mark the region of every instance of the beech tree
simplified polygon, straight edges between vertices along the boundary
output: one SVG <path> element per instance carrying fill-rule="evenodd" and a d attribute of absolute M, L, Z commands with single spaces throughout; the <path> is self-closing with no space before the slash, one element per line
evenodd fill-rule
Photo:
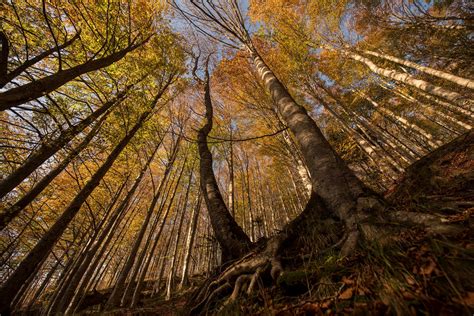
<path fill-rule="evenodd" d="M 252 314 L 271 313 L 310 314 L 355 314 L 468 313 L 472 285 L 470 238 L 473 127 L 472 46 L 472 15 L 466 2 L 409 0 L 383 1 L 344 1 L 224 0 L 158 1 L 140 0 L 55 2 L 34 0 L 8 2 L 1 5 L 0 53 L 0 313 L 7 314 L 151 313 L 156 314 Z"/>
<path fill-rule="evenodd" d="M 207 137 L 212 128 L 213 112 L 208 65 L 209 57 L 207 58 L 206 65 L 205 77 L 203 81 L 204 89 L 204 102 L 206 110 L 206 121 L 204 125 L 200 130 L 198 134 L 198 144 L 200 159 L 200 165 L 201 187 L 210 216 L 211 221 L 216 237 L 222 248 L 223 253 L 222 257 L 224 262 L 238 258 L 248 251 L 251 243 L 249 238 L 237 224 L 231 215 L 225 204 L 216 181 L 212 168 L 212 155 L 207 145 Z"/>
<path fill-rule="evenodd" d="M 78 211 L 87 198 L 97 186 L 102 178 L 112 165 L 118 156 L 132 138 L 144 123 L 150 114 L 168 85 L 169 83 L 156 95 L 148 110 L 141 114 L 134 126 L 118 144 L 110 154 L 102 166 L 96 172 L 66 209 L 49 231 L 45 234 L 36 246 L 30 251 L 28 255 L 17 268 L 14 273 L 1 288 L 2 305 L 1 310 L 6 312 L 9 308 L 9 304 L 16 295 L 20 287 L 46 257 L 51 249 L 62 233 Z"/>
<path fill-rule="evenodd" d="M 346 256 L 352 253 L 358 246 L 360 238 L 369 239 L 377 238 L 376 227 L 367 223 L 367 219 L 372 216 L 383 218 L 386 214 L 386 203 L 384 199 L 363 184 L 347 166 L 331 146 L 305 108 L 296 102 L 287 89 L 275 75 L 259 54 L 246 27 L 239 5 L 236 1 L 226 2 L 217 1 L 209 3 L 200 1 L 193 1 L 184 9 L 175 4 L 182 14 L 202 32 L 212 38 L 217 38 L 222 44 L 238 49 L 242 47 L 247 51 L 261 82 L 270 94 L 277 109 L 296 139 L 310 173 L 313 185 L 311 198 L 303 212 L 278 235 L 268 241 L 264 250 L 232 265 L 220 275 L 213 284 L 213 291 L 203 290 L 198 296 L 196 310 L 203 308 L 216 295 L 227 289 L 230 282 L 234 282 L 234 290 L 227 302 L 233 302 L 238 296 L 244 281 L 249 278 L 248 294 L 252 292 L 253 287 L 263 268 L 269 264 L 272 268 L 271 274 L 275 279 L 282 269 L 278 257 L 282 243 L 289 238 L 295 238 L 294 233 L 302 223 L 312 216 L 326 212 L 330 212 L 345 223 L 345 235 L 341 241 L 341 255 Z M 214 227 L 217 238 L 224 234 Z M 211 112 L 207 106 L 207 113 Z M 243 236 L 240 240 L 245 240 Z"/>

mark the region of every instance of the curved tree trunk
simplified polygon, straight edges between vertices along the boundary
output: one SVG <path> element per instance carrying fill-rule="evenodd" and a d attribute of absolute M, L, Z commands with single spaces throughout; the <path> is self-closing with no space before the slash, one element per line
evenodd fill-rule
<path fill-rule="evenodd" d="M 225 263 L 231 260 L 237 259 L 244 255 L 251 247 L 251 241 L 234 219 L 228 210 L 221 194 L 213 171 L 212 160 L 212 155 L 207 144 L 207 137 L 212 129 L 213 109 L 210 91 L 209 73 L 206 71 L 204 104 L 206 109 L 206 124 L 198 131 L 198 146 L 200 161 L 200 168 L 201 188 L 215 235 L 222 249 L 222 262 Z"/>

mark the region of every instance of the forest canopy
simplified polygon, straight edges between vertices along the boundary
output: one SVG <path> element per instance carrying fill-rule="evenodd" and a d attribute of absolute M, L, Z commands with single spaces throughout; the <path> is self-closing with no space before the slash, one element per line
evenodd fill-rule
<path fill-rule="evenodd" d="M 463 0 L 327 0 L 321 1 L 299 0 L 100 0 L 9 0 L 0 2 L 0 196 L 1 262 L 0 315 L 21 314 L 43 315 L 97 313 L 168 315 L 189 314 L 309 315 L 330 314 L 472 314 L 474 305 L 472 217 L 474 213 L 474 66 L 474 5 Z"/>

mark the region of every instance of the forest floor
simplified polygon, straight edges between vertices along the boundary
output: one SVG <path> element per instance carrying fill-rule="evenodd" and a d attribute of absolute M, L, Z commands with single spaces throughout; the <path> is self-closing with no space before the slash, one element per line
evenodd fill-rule
<path fill-rule="evenodd" d="M 338 315 L 342 314 L 359 315 L 472 315 L 474 311 L 474 242 L 472 226 L 474 215 L 474 131 L 470 131 L 438 149 L 410 166 L 396 184 L 386 192 L 385 196 L 394 211 L 405 210 L 434 214 L 442 218 L 443 222 L 456 224 L 463 228 L 457 235 L 448 237 L 441 234 L 428 234 L 424 228 L 414 227 L 404 230 L 390 247 L 382 247 L 368 243 L 349 258 L 340 259 L 336 252 L 326 252 L 322 255 L 302 249 L 297 249 L 284 264 L 284 272 L 274 285 L 268 280 L 261 280 L 259 290 L 249 297 L 243 296 L 234 303 L 220 309 L 216 303 L 207 307 L 208 314 L 231 315 Z M 141 307 L 132 310 L 121 309 L 108 313 L 115 315 L 185 315 L 189 309 L 189 301 L 193 288 L 189 288 L 166 302 L 161 296 L 143 299 Z M 91 310 L 85 313 L 98 313 Z"/>

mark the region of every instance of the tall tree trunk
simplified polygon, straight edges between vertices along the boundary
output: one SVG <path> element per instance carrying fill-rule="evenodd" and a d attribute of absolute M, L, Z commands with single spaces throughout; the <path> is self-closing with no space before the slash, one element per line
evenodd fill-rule
<path fill-rule="evenodd" d="M 198 220 L 199 215 L 201 206 L 202 197 L 200 191 L 197 198 L 196 204 L 193 208 L 190 217 L 190 222 L 189 224 L 184 253 L 182 273 L 180 284 L 178 289 L 182 289 L 182 288 L 188 281 L 188 277 L 189 265 L 192 253 Z"/>
<path fill-rule="evenodd" d="M 350 117 L 351 115 L 346 112 L 348 111 L 354 114 L 358 121 L 363 121 L 367 124 L 369 124 L 371 129 L 374 130 L 383 137 L 386 141 L 391 142 L 391 138 L 400 146 L 391 146 L 398 151 L 402 151 L 402 155 L 411 162 L 419 157 L 415 151 L 410 148 L 403 142 L 398 139 L 398 138 L 379 127 L 368 120 L 358 115 L 353 110 L 347 109 L 349 108 L 339 96 L 331 91 L 325 84 L 324 82 L 317 80 L 316 85 L 324 91 L 334 102 L 340 106 L 345 114 Z M 315 98 L 320 100 L 322 103 L 322 100 L 318 96 L 312 85 L 308 83 L 307 86 L 310 91 L 309 93 Z M 405 148 L 406 150 L 402 149 Z"/>
<path fill-rule="evenodd" d="M 229 167 L 230 173 L 229 178 L 230 176 L 229 191 L 228 206 L 233 217 L 235 218 L 235 198 L 234 167 L 234 152 L 233 147 L 234 149 L 233 138 L 233 131 L 232 124 L 230 124 L 230 152 Z"/>
<path fill-rule="evenodd" d="M 127 178 L 116 193 L 112 198 L 103 219 L 94 232 L 90 237 L 89 240 L 83 249 L 80 261 L 78 262 L 77 269 L 69 278 L 66 283 L 67 283 L 63 290 L 59 294 L 60 298 L 53 308 L 53 312 L 64 312 L 72 297 L 76 291 L 77 285 L 85 270 L 90 262 L 89 258 L 93 256 L 95 252 L 95 244 L 97 244 L 97 238 L 102 228 L 106 223 L 110 224 L 111 222 L 109 218 L 109 215 L 117 202 L 122 192 L 128 181 L 128 176 Z"/>
<path fill-rule="evenodd" d="M 364 64 L 373 72 L 384 77 L 397 81 L 416 88 L 427 93 L 441 97 L 449 101 L 464 107 L 468 106 L 469 108 L 472 101 L 468 99 L 456 92 L 447 90 L 439 86 L 434 85 L 426 81 L 415 78 L 409 74 L 396 71 L 397 70 L 383 68 L 378 66 L 369 59 L 353 52 L 346 50 L 341 50 L 342 54 L 352 59 L 360 62 Z"/>
<path fill-rule="evenodd" d="M 128 211 L 128 213 L 131 213 L 125 221 L 123 225 L 119 229 L 117 235 L 111 233 L 108 237 L 91 267 L 91 277 L 84 288 L 84 292 L 82 295 L 81 299 L 78 303 L 78 306 L 80 306 L 82 300 L 85 296 L 86 292 L 92 290 L 97 290 L 102 280 L 103 274 L 107 271 L 110 261 L 120 249 L 120 244 L 121 246 L 123 241 L 129 228 L 129 224 L 133 222 L 133 221 L 137 215 L 137 206 Z M 118 223 L 113 229 L 114 230 L 119 227 Z M 117 273 L 121 270 L 117 269 Z M 98 267 L 100 268 L 93 268 Z"/>
<path fill-rule="evenodd" d="M 112 228 L 116 225 L 124 210 L 125 210 L 134 194 L 154 157 L 162 142 L 160 141 L 148 159 L 134 183 L 132 187 L 128 192 L 124 199 L 109 218 L 107 218 L 107 224 L 99 235 L 94 241 L 91 248 L 87 253 L 85 261 L 81 264 L 81 268 L 74 278 L 70 282 L 68 286 L 69 288 L 69 294 L 67 291 L 63 296 L 64 303 L 67 303 L 67 307 L 66 314 L 74 311 L 75 307 L 83 293 L 81 290 L 80 283 L 84 284 L 87 280 L 86 275 L 90 276 L 90 272 L 88 273 L 91 263 L 99 248 L 109 234 Z M 60 311 L 64 311 L 64 309 L 60 309 Z"/>
<path fill-rule="evenodd" d="M 206 69 L 206 78 L 204 84 L 205 93 L 204 98 L 204 103 L 206 110 L 206 122 L 202 128 L 198 131 L 198 147 L 200 159 L 200 169 L 201 187 L 215 235 L 222 249 L 222 257 L 223 263 L 239 258 L 247 252 L 251 246 L 251 241 L 229 212 L 220 193 L 216 179 L 213 171 L 212 160 L 212 155 L 207 144 L 207 137 L 212 129 L 213 111 L 213 107 L 210 92 L 210 80 L 208 71 Z"/>
<path fill-rule="evenodd" d="M 308 170 L 300 158 L 300 152 L 294 152 L 299 150 L 295 147 L 294 142 L 291 138 L 287 131 L 283 131 L 283 139 L 289 150 L 289 154 L 292 156 L 295 161 L 296 165 L 296 169 L 298 173 L 299 177 L 303 184 L 308 197 L 311 195 L 312 189 L 312 185 Z"/>
<path fill-rule="evenodd" d="M 469 121 L 469 122 L 473 123 L 474 117 L 474 110 L 472 109 L 465 109 L 454 105 L 446 101 L 441 100 L 439 97 L 431 95 L 431 94 L 424 92 L 420 90 L 415 91 L 423 97 L 428 100 L 438 105 L 443 107 L 451 112 L 455 114 L 461 114 L 470 120 Z"/>
<path fill-rule="evenodd" d="M 172 256 L 166 289 L 165 299 L 168 300 L 171 298 L 172 287 L 174 282 L 176 268 L 178 256 L 178 247 L 183 225 L 185 211 L 187 210 L 187 206 L 193 173 L 193 171 L 191 170 L 185 195 L 184 202 L 180 209 L 181 211 L 179 223 L 178 227 L 177 232 L 173 233 L 176 235 L 174 242 L 174 248 L 172 252 Z M 161 236 L 157 236 L 157 240 L 158 238 Z M 153 252 L 150 253 L 153 254 Z"/>
<path fill-rule="evenodd" d="M 29 304 L 28 305 L 27 310 L 31 310 L 33 307 L 35 303 L 37 303 L 39 298 L 49 283 L 52 277 L 58 268 L 61 262 L 60 260 L 57 260 L 55 264 L 51 267 L 48 273 L 43 281 L 41 285 L 35 292 L 31 299 Z"/>
<path fill-rule="evenodd" d="M 8 70 L 8 61 L 10 46 L 9 41 L 6 35 L 3 31 L 0 31 L 0 41 L 2 48 L 0 56 L 0 82 L 2 82 L 6 80 L 6 78 Z M 0 88 L 2 87 L 4 86 L 0 86 Z"/>
<path fill-rule="evenodd" d="M 373 163 L 378 168 L 382 171 L 383 176 L 392 180 L 396 179 L 397 171 L 393 168 L 398 164 L 385 154 L 381 152 L 379 143 L 371 141 L 371 137 L 364 132 L 359 123 L 356 123 L 357 129 L 352 128 L 347 124 L 345 119 L 324 101 L 317 93 L 309 83 L 307 86 L 309 90 L 308 95 L 316 100 L 341 124 L 344 131 L 348 133 L 362 151 L 367 154 L 367 156 Z M 354 115 L 350 115 L 341 104 L 343 100 L 340 100 L 328 90 L 326 91 L 325 87 L 321 87 L 335 102 L 345 115 L 346 118 L 354 117 Z M 357 121 L 360 121 L 358 115 L 355 115 Z M 362 131 L 362 133 L 358 131 Z"/>
<path fill-rule="evenodd" d="M 109 233 L 106 238 L 102 242 L 102 244 L 91 264 L 89 265 L 87 270 L 84 274 L 77 291 L 70 304 L 68 312 L 76 312 L 77 308 L 81 305 L 83 299 L 88 291 L 95 287 L 100 278 L 98 273 L 104 265 L 108 255 L 104 256 L 104 254 L 109 246 L 111 251 L 113 249 L 115 244 L 120 244 L 123 239 L 126 235 L 125 232 L 128 227 L 128 223 L 132 221 L 136 215 L 137 206 L 130 211 L 129 212 L 127 207 L 125 206 L 126 209 L 118 217 L 111 228 Z M 125 213 L 132 213 L 124 222 L 121 229 L 119 227 L 121 222 L 125 217 Z M 118 208 L 122 208 L 127 202 L 128 195 Z M 137 197 L 129 204 L 134 205 L 136 201 L 138 205 Z M 113 241 L 115 235 L 119 236 Z"/>
<path fill-rule="evenodd" d="M 34 280 L 36 275 L 38 274 L 41 269 L 41 265 L 47 260 L 48 256 L 46 256 L 42 262 L 37 266 L 35 270 L 24 283 L 20 287 L 18 292 L 15 296 L 10 303 L 12 308 L 19 307 L 17 306 L 22 304 L 21 303 L 27 291 L 30 287 L 33 287 L 33 284 L 32 284 Z"/>
<path fill-rule="evenodd" d="M 2 286 L 0 290 L 0 312 L 4 313 L 8 313 L 12 299 L 18 292 L 21 286 L 30 276 L 35 271 L 37 267 L 49 253 L 68 225 L 71 222 L 86 200 L 97 186 L 114 162 L 136 133 L 142 126 L 151 113 L 162 93 L 160 91 L 153 101 L 149 109 L 142 113 L 133 127 L 126 135 L 116 146 L 92 177 L 76 196 L 50 229 L 44 234 L 42 238 L 33 248 L 18 266 L 15 271 Z"/>
<path fill-rule="evenodd" d="M 403 92 L 401 88 L 397 87 L 392 88 L 386 85 L 381 84 L 380 86 L 390 92 L 401 97 L 402 98 L 415 105 L 421 107 L 427 111 L 432 111 L 438 116 L 442 118 L 446 121 L 448 121 L 455 125 L 462 127 L 462 133 L 471 129 L 473 127 L 469 124 L 459 120 L 453 115 L 449 115 L 437 109 L 427 105 L 423 102 L 418 100 L 404 92 Z M 462 134 L 460 132 L 456 132 L 459 134 Z M 436 123 L 438 122 L 433 122 Z"/>
<path fill-rule="evenodd" d="M 244 159 L 242 165 L 242 182 L 244 186 L 245 190 L 244 195 L 247 202 L 247 206 L 244 211 L 248 212 L 249 216 L 250 236 L 249 236 L 251 241 L 254 242 L 256 241 L 255 224 L 254 211 L 254 207 L 252 202 L 250 190 L 249 175 L 248 169 L 249 163 L 248 157 L 244 151 L 243 153 Z"/>
<path fill-rule="evenodd" d="M 59 295 L 66 285 L 66 282 L 69 278 L 71 274 L 77 266 L 78 261 L 82 258 L 82 254 L 79 250 L 79 247 L 71 253 L 73 254 L 69 254 L 66 250 L 65 254 L 67 258 L 67 262 L 57 279 L 57 281 L 55 285 L 54 290 L 52 294 L 48 300 L 48 304 L 44 309 L 46 314 L 49 314 L 50 309 L 52 309 L 59 299 Z M 79 242 L 76 244 L 81 244 L 86 238 L 89 228 L 91 228 L 91 224 L 86 231 L 82 235 Z"/>
<path fill-rule="evenodd" d="M 56 176 L 60 174 L 67 166 L 90 142 L 97 133 L 107 116 L 104 114 L 82 141 L 74 148 L 71 151 L 59 164 L 52 169 L 24 195 L 13 205 L 5 210 L 2 211 L 0 215 L 0 230 L 2 230 L 28 205 L 54 180 Z"/>
<path fill-rule="evenodd" d="M 122 218 L 123 212 L 128 206 L 130 202 L 145 174 L 161 144 L 161 141 L 160 141 L 146 162 L 132 186 L 125 197 L 109 220 L 107 225 L 95 242 L 94 248 L 90 251 L 90 255 L 83 265 L 85 267 L 83 272 L 80 275 L 80 279 L 76 284 L 78 286 L 78 290 L 71 299 L 67 312 L 72 312 L 78 305 L 79 301 L 84 293 L 84 288 L 91 277 L 94 270 L 93 267 L 97 267 L 98 259 L 97 252 L 100 246 L 105 246 L 109 236 L 111 236 L 113 228 L 117 226 Z M 94 255 L 96 256 L 96 260 L 91 264 Z"/>
<path fill-rule="evenodd" d="M 153 235 L 152 235 L 155 231 L 167 202 L 169 197 L 170 199 L 168 205 L 165 212 L 168 213 L 172 205 L 177 189 L 179 185 L 179 181 L 184 171 L 184 165 L 183 163 L 178 172 L 174 173 L 168 184 L 168 187 L 162 199 L 158 208 L 157 214 L 149 230 L 149 235 L 138 257 L 137 262 L 129 276 L 129 281 L 123 295 L 121 302 L 121 306 L 128 306 L 134 298 L 133 296 L 138 284 L 135 280 L 137 280 L 137 276 L 141 277 L 141 273 L 146 263 L 146 257 L 148 253 L 148 248 L 151 242 Z M 158 278 L 157 283 L 160 283 L 160 278 Z M 175 183 L 176 178 L 178 178 L 177 182 Z M 162 221 L 163 226 L 165 221 Z"/>
<path fill-rule="evenodd" d="M 372 51 L 368 50 L 364 50 L 363 53 L 377 57 L 412 68 L 421 72 L 446 80 L 450 81 L 458 85 L 472 89 L 474 89 L 474 81 L 469 79 L 460 77 L 449 73 L 431 68 L 432 67 L 423 66 L 413 62 L 383 53 L 379 53 Z"/>
<path fill-rule="evenodd" d="M 171 296 L 171 292 L 174 281 L 176 274 L 178 257 L 178 250 L 179 252 L 178 246 L 182 230 L 185 215 L 184 217 L 185 212 L 188 208 L 188 203 L 189 195 L 191 184 L 193 174 L 193 170 L 191 169 L 190 175 L 188 180 L 188 184 L 185 195 L 184 202 L 183 206 L 181 207 L 182 211 L 181 217 L 176 236 L 174 247 L 173 255 L 170 272 L 168 280 L 166 295 L 167 301 Z M 195 166 L 193 165 L 192 169 Z"/>
<path fill-rule="evenodd" d="M 371 130 L 377 137 L 380 140 L 389 147 L 387 151 L 392 155 L 398 157 L 397 160 L 400 164 L 400 166 L 405 167 L 409 165 L 416 160 L 412 158 L 412 153 L 403 149 L 405 147 L 399 146 L 392 141 L 392 137 L 386 133 L 373 123 L 369 120 L 362 116 L 358 116 L 357 113 L 351 112 L 354 115 L 356 115 L 356 120 L 366 128 Z"/>
<path fill-rule="evenodd" d="M 48 159 L 55 154 L 101 115 L 107 115 L 111 112 L 107 112 L 109 109 L 118 104 L 125 98 L 128 88 L 121 92 L 112 100 L 104 104 L 79 123 L 65 130 L 56 138 L 45 142 L 37 149 L 29 155 L 25 162 L 12 173 L 0 181 L 0 198 L 4 197 L 9 192 L 17 186 L 31 174 L 31 173 Z"/>
<path fill-rule="evenodd" d="M 332 148 L 306 110 L 295 101 L 284 86 L 265 63 L 253 47 L 248 47 L 260 78 L 269 92 L 281 115 L 295 137 L 299 145 L 310 173 L 314 192 L 321 198 L 327 208 L 334 212 L 340 219 L 344 221 L 348 230 L 348 236 L 342 250 L 343 255 L 347 254 L 355 247 L 359 234 L 357 227 L 356 213 L 363 208 L 362 204 L 369 200 L 373 202 L 371 208 L 381 208 L 382 200 L 372 191 L 362 184 Z"/>
<path fill-rule="evenodd" d="M 130 307 L 135 307 L 139 300 L 142 290 L 144 284 L 144 280 L 147 273 L 154 253 L 159 241 L 171 209 L 179 187 L 186 163 L 186 157 L 177 180 L 167 208 L 163 216 L 163 219 L 158 231 L 155 233 L 156 228 L 162 213 L 162 208 L 156 218 L 155 222 L 150 231 L 150 233 L 141 254 L 141 259 L 137 262 L 143 262 L 144 257 L 145 259 L 141 267 L 137 266 L 141 270 L 138 276 L 137 283 L 133 292 L 133 297 L 132 295 Z M 132 276 L 129 286 L 125 292 L 123 306 L 127 306 L 129 301 L 128 301 L 132 292 L 132 285 L 138 272 L 138 269 L 136 269 Z M 149 251 L 148 249 L 153 236 L 154 241 Z M 146 258 L 147 253 L 150 255 Z M 179 202 L 177 208 L 179 210 Z"/>
<path fill-rule="evenodd" d="M 170 159 L 165 169 L 163 176 L 150 204 L 146 216 L 136 237 L 127 259 L 122 269 L 112 292 L 106 304 L 106 308 L 108 309 L 119 305 L 125 289 L 125 283 L 129 274 L 137 259 L 139 248 L 145 234 L 157 202 L 162 194 L 162 190 L 168 178 L 177 155 L 179 146 L 179 140 L 174 145 L 173 151 Z M 133 279 L 129 281 L 133 283 Z"/>
<path fill-rule="evenodd" d="M 41 97 L 53 91 L 77 77 L 83 74 L 106 67 L 118 61 L 124 57 L 130 52 L 143 45 L 148 39 L 134 45 L 131 45 L 124 49 L 113 53 L 108 56 L 102 58 L 90 60 L 82 64 L 56 73 L 20 86 L 7 90 L 6 92 L 0 93 L 0 111 L 4 111 L 13 107 Z"/>
<path fill-rule="evenodd" d="M 305 196 L 303 195 L 305 194 L 300 194 L 300 186 L 298 186 L 293 173 L 293 170 L 288 167 L 287 166 L 288 173 L 290 176 L 293 188 L 293 193 L 296 198 L 294 199 L 299 203 L 294 203 L 298 205 L 298 209 L 300 210 L 303 206 L 304 208 L 304 201 L 302 201 L 302 195 Z"/>
<path fill-rule="evenodd" d="M 396 179 L 396 173 L 391 166 L 392 163 L 386 161 L 386 157 L 380 152 L 376 146 L 366 139 L 366 136 L 362 135 L 356 130 L 347 125 L 346 121 L 334 110 L 321 100 L 319 98 L 316 94 L 311 94 L 314 98 L 321 102 L 325 108 L 342 126 L 343 130 L 348 133 L 362 150 L 373 163 L 374 165 L 378 167 L 384 176 L 392 180 Z"/>
<path fill-rule="evenodd" d="M 432 148 L 436 148 L 443 144 L 439 140 L 435 140 L 432 134 L 415 124 L 411 123 L 407 120 L 399 115 L 396 114 L 390 110 L 386 108 L 381 106 L 371 98 L 367 96 L 362 94 L 363 97 L 372 104 L 373 107 L 385 116 L 390 118 L 404 126 L 404 127 L 415 131 L 425 139 L 428 145 Z"/>

